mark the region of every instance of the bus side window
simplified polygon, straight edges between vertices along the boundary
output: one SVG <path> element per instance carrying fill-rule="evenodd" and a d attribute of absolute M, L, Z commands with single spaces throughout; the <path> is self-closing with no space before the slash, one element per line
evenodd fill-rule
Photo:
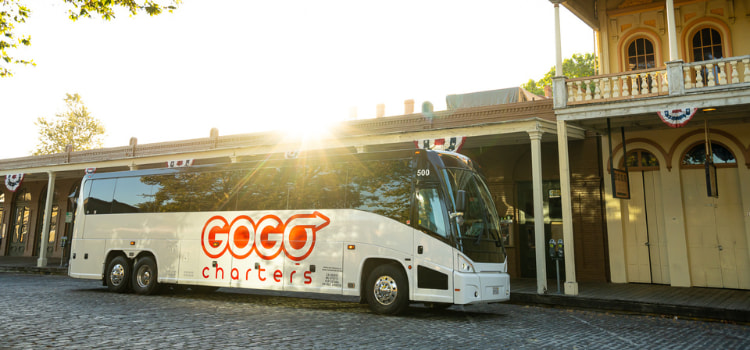
<path fill-rule="evenodd" d="M 443 237 L 447 238 L 448 234 L 445 225 L 445 217 L 440 200 L 439 194 L 437 188 L 422 188 L 417 191 L 417 198 L 416 198 L 418 226 L 425 229 L 430 232 L 435 233 Z"/>
<path fill-rule="evenodd" d="M 236 210 L 271 210 L 286 209 L 286 203 L 287 191 L 286 180 L 278 168 L 270 167 L 262 167 L 254 169 L 245 169 L 240 173 L 241 177 L 238 190 L 236 190 L 237 196 Z"/>
<path fill-rule="evenodd" d="M 126 177 L 117 179 L 112 209 L 112 213 L 128 213 L 149 212 L 153 202 L 152 190 L 152 186 L 141 181 L 141 177 Z"/>
<path fill-rule="evenodd" d="M 112 204 L 114 193 L 116 179 L 99 179 L 92 182 L 90 194 L 84 201 L 86 214 L 107 214 L 111 213 Z"/>
<path fill-rule="evenodd" d="M 351 163 L 348 173 L 346 200 L 346 207 L 366 211 L 385 216 L 402 223 L 406 223 L 410 216 L 412 189 L 411 183 L 412 171 L 409 160 L 397 159 L 393 160 L 367 161 Z"/>

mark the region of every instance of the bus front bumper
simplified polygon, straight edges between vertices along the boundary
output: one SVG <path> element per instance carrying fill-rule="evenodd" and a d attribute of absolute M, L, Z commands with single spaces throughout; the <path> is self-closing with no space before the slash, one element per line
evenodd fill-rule
<path fill-rule="evenodd" d="M 507 273 L 495 272 L 468 273 L 454 272 L 454 304 L 458 305 L 488 303 L 508 301 L 510 297 L 510 278 Z"/>

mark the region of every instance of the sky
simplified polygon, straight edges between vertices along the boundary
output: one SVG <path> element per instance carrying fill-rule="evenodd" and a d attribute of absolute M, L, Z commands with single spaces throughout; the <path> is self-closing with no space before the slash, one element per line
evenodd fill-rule
<path fill-rule="evenodd" d="M 220 136 L 307 127 L 349 119 L 353 107 L 359 119 L 375 117 L 377 103 L 384 103 L 386 116 L 404 114 L 403 100 L 414 99 L 417 112 L 424 101 L 431 101 L 437 110 L 445 110 L 445 95 L 508 88 L 541 78 L 555 64 L 554 7 L 548 0 L 378 1 L 324 1 L 185 0 L 176 11 L 153 17 L 120 12 L 111 22 L 97 18 L 72 21 L 67 18 L 68 5 L 61 0 L 26 0 L 32 12 L 27 22 L 16 26 L 16 33 L 31 35 L 32 45 L 11 52 L 17 58 L 34 59 L 36 67 L 13 65 L 14 77 L 0 79 L 0 120 L 3 126 L 0 141 L 0 159 L 29 156 L 38 143 L 38 128 L 34 123 L 40 116 L 49 119 L 65 111 L 65 93 L 78 93 L 91 114 L 103 122 L 106 130 L 104 147 L 124 146 L 135 136 L 140 144 L 209 137 L 211 128 L 218 128 Z M 593 30 L 561 6 L 562 55 L 564 59 L 575 53 L 594 52 Z"/>

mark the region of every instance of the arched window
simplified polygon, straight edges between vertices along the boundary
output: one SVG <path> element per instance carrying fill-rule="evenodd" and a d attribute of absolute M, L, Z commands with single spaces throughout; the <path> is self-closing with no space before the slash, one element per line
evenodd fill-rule
<path fill-rule="evenodd" d="M 692 39 L 693 59 L 694 62 L 723 58 L 722 38 L 719 32 L 712 28 L 708 27 L 702 29 L 695 33 Z"/>
<path fill-rule="evenodd" d="M 690 167 L 694 166 L 699 167 L 703 167 L 706 159 L 706 148 L 704 143 L 699 143 L 688 150 L 684 155 L 681 163 L 682 167 Z M 737 161 L 732 152 L 725 147 L 717 143 L 712 142 L 711 147 L 713 155 L 713 163 L 720 167 L 722 166 L 727 167 L 736 166 Z"/>
<path fill-rule="evenodd" d="M 26 202 L 31 201 L 31 193 L 25 188 L 20 188 L 15 194 L 15 201 Z"/>
<path fill-rule="evenodd" d="M 655 68 L 655 57 L 654 46 L 650 39 L 641 37 L 634 40 L 629 44 L 627 51 L 627 70 L 638 70 L 651 68 Z"/>
<path fill-rule="evenodd" d="M 632 171 L 638 171 L 659 170 L 659 163 L 657 158 L 651 152 L 644 150 L 640 149 L 628 152 L 624 162 L 628 169 Z"/>

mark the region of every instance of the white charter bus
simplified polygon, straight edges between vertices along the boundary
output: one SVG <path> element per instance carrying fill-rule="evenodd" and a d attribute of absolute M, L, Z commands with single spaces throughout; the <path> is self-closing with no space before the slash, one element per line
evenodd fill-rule
<path fill-rule="evenodd" d="M 436 307 L 507 301 L 510 289 L 505 251 L 499 233 L 499 219 L 485 181 L 472 160 L 460 154 L 423 150 L 376 153 L 311 155 L 295 159 L 260 159 L 256 161 L 218 165 L 88 174 L 83 178 L 72 242 L 69 270 L 70 277 L 101 280 L 112 291 L 151 294 L 168 285 L 191 286 L 196 289 L 241 288 L 327 293 L 358 297 L 378 314 L 396 314 L 405 310 L 412 301 Z"/>

